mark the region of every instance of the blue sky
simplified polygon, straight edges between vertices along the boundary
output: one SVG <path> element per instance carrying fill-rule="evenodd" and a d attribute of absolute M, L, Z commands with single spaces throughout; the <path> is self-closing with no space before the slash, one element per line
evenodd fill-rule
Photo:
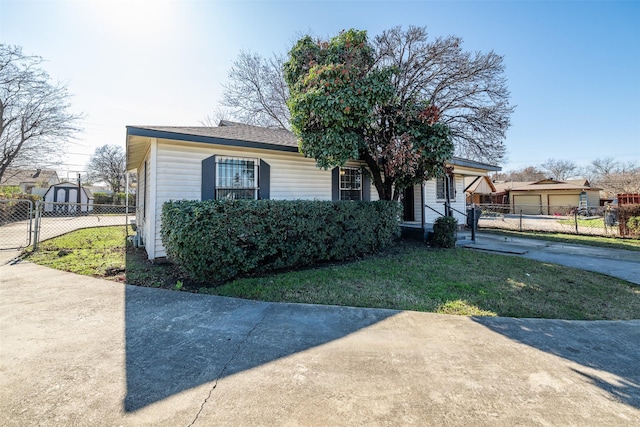
<path fill-rule="evenodd" d="M 83 171 L 90 155 L 100 145 L 125 143 L 125 125 L 196 125 L 218 106 L 229 68 L 242 48 L 265 55 L 287 51 L 301 34 L 327 37 L 347 28 L 366 29 L 371 37 L 392 26 L 426 26 L 431 37 L 454 35 L 464 38 L 463 48 L 473 51 L 493 51 L 504 56 L 511 102 L 517 106 L 506 141 L 509 156 L 502 166 L 506 170 L 541 164 L 549 158 L 572 160 L 581 166 L 597 158 L 607 157 L 640 162 L 640 3 L 636 1 L 266 1 L 247 1 L 39 0 L 0 0 L 0 42 L 22 46 L 26 54 L 40 55 L 47 60 L 45 67 L 53 79 L 65 82 L 73 95 L 73 111 L 84 113 L 83 132 L 69 151 L 66 165 L 60 168 L 64 179 L 67 171 Z"/>

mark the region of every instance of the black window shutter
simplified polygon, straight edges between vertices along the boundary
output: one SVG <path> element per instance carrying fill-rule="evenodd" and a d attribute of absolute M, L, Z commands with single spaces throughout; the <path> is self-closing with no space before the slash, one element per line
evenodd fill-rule
<path fill-rule="evenodd" d="M 259 167 L 259 190 L 258 199 L 262 200 L 266 200 L 270 199 L 270 165 L 262 160 L 260 160 Z"/>
<path fill-rule="evenodd" d="M 201 200 L 211 200 L 215 199 L 215 189 L 216 185 L 215 181 L 216 177 L 216 156 L 214 155 L 207 158 L 202 161 L 202 168 L 201 173 L 202 177 L 201 190 Z"/>
<path fill-rule="evenodd" d="M 365 201 L 370 201 L 371 199 L 371 181 L 369 176 L 367 173 L 363 173 L 362 182 L 362 200 Z"/>
<path fill-rule="evenodd" d="M 332 201 L 336 201 L 340 200 L 340 169 L 341 168 L 337 167 L 333 169 L 332 169 L 331 173 L 332 179 Z"/>

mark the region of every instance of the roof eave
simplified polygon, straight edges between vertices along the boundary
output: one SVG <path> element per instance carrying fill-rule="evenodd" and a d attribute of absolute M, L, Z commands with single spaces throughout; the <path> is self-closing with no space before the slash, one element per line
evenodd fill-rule
<path fill-rule="evenodd" d="M 493 165 L 462 158 L 457 157 L 453 157 L 449 162 L 451 165 L 456 166 L 467 167 L 486 170 L 487 171 L 500 171 L 503 169 L 499 166 Z"/>
<path fill-rule="evenodd" d="M 254 148 L 290 152 L 298 152 L 298 148 L 291 146 L 274 144 L 236 139 L 230 139 L 217 137 L 189 134 L 153 129 L 148 129 L 141 127 L 127 126 L 127 135 L 154 138 L 168 139 L 185 142 L 194 142 L 228 146 L 250 148 Z"/>

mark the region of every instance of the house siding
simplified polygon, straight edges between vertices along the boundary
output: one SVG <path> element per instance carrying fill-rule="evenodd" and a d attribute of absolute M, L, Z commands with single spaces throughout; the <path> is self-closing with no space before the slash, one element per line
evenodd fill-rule
<path fill-rule="evenodd" d="M 195 143 L 182 143 L 178 141 L 159 139 L 156 145 L 152 142 L 148 160 L 149 190 L 154 189 L 154 200 L 150 200 L 147 216 L 148 222 L 153 221 L 153 226 L 144 229 L 148 236 L 154 236 L 152 252 L 150 251 L 151 241 L 147 242 L 147 250 L 150 259 L 167 256 L 160 236 L 162 204 L 170 200 L 201 200 L 202 176 L 202 160 L 214 155 L 218 156 L 243 157 L 261 159 L 270 165 L 270 200 L 291 200 L 295 199 L 316 200 L 331 200 L 331 171 L 317 168 L 315 160 L 306 158 L 297 153 L 292 153 Z M 371 192 L 371 200 L 378 200 L 377 190 L 372 185 Z M 157 155 L 153 156 L 155 146 L 157 146 Z M 355 166 L 359 163 L 349 163 Z"/>
<path fill-rule="evenodd" d="M 425 189 L 425 205 L 424 209 L 425 219 L 425 224 L 433 224 L 438 217 L 444 215 L 444 200 L 440 200 L 436 199 L 437 192 L 436 189 L 436 180 L 430 180 L 424 183 Z M 462 212 L 466 214 L 466 203 L 465 198 L 463 177 L 460 175 L 455 175 L 455 181 L 456 195 L 455 200 L 451 200 L 451 207 L 458 211 L 453 211 L 453 216 L 457 219 L 458 224 L 462 225 L 466 223 L 466 217 L 459 212 Z M 436 214 L 432 209 L 436 210 L 440 214 Z"/>
<path fill-rule="evenodd" d="M 152 188 L 150 174 L 151 165 L 150 164 L 150 148 L 146 153 L 143 161 L 137 170 L 137 172 L 139 179 L 139 187 L 136 195 L 137 199 L 136 220 L 136 224 L 143 242 L 146 246 L 147 238 L 150 234 L 149 218 L 154 218 L 154 213 L 152 207 L 149 202 L 151 189 Z M 145 161 L 147 165 L 145 170 Z"/>

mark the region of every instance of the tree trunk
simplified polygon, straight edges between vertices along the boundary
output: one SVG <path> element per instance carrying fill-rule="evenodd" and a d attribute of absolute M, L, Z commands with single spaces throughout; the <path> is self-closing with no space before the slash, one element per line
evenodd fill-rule
<path fill-rule="evenodd" d="M 388 178 L 383 179 L 382 170 L 376 159 L 373 158 L 369 153 L 362 151 L 360 154 L 360 158 L 365 161 L 369 169 L 380 200 L 393 200 L 393 181 Z"/>

